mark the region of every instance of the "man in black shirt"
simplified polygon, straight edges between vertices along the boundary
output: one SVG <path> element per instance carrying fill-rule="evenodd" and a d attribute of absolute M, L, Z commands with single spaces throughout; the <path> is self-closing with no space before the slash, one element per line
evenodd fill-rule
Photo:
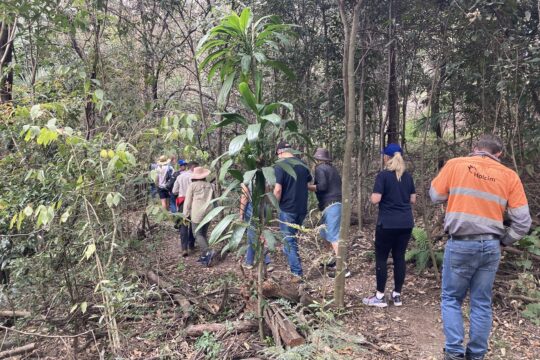
<path fill-rule="evenodd" d="M 340 227 L 341 213 L 341 202 L 342 194 L 341 190 L 342 182 L 341 177 L 336 169 L 331 163 L 332 160 L 328 150 L 319 147 L 314 154 L 314 159 L 317 160 L 317 165 L 315 168 L 315 179 L 313 185 L 308 185 L 309 190 L 315 192 L 318 200 L 319 210 L 323 213 L 322 220 L 327 228 L 321 231 L 321 236 L 331 244 L 337 256 L 337 253 Z"/>
<path fill-rule="evenodd" d="M 303 225 L 302 224 L 307 213 L 308 192 L 307 185 L 312 179 L 311 175 L 306 165 L 292 154 L 292 147 L 288 142 L 283 141 L 278 144 L 276 152 L 280 160 L 276 164 L 275 170 L 276 182 L 274 190 L 274 194 L 279 202 L 280 210 L 279 218 L 280 224 L 280 230 L 284 238 L 284 244 L 283 251 L 287 257 L 291 272 L 300 281 L 303 274 L 296 236 L 297 229 L 287 224 Z M 296 179 L 288 173 L 294 172 Z"/>

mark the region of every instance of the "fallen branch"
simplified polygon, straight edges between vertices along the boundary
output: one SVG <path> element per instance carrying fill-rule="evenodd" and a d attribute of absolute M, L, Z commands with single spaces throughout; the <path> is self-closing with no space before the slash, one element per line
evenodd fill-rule
<path fill-rule="evenodd" d="M 496 291 L 495 294 L 496 295 L 502 298 L 505 298 L 513 300 L 519 300 L 530 303 L 540 303 L 540 299 L 539 298 L 535 298 L 522 295 L 514 294 L 504 294 L 500 292 Z"/>
<path fill-rule="evenodd" d="M 540 261 L 540 256 L 531 253 L 526 251 L 521 250 L 511 246 L 505 246 L 507 247 L 502 247 L 503 250 L 507 252 L 524 256 L 526 256 L 537 261 Z"/>
<path fill-rule="evenodd" d="M 0 317 L 31 317 L 31 313 L 29 311 L 23 310 L 0 310 Z"/>
<path fill-rule="evenodd" d="M 271 280 L 266 280 L 263 284 L 263 296 L 267 298 L 283 298 L 295 303 L 301 303 L 306 306 L 313 303 L 314 299 L 310 295 L 306 293 L 301 291 L 298 286 L 291 285 L 287 284 L 279 284 Z"/>
<path fill-rule="evenodd" d="M 183 312 L 182 319 L 185 323 L 190 316 L 190 310 L 191 306 L 189 300 L 181 294 L 177 293 L 172 293 L 171 296 L 174 301 L 179 305 Z M 147 271 L 144 275 L 148 280 L 152 284 L 157 285 L 163 292 L 169 293 L 168 289 L 172 289 L 174 287 L 170 283 L 162 279 L 156 274 L 152 271 Z"/>
<path fill-rule="evenodd" d="M 36 345 L 35 343 L 31 343 L 20 347 L 0 352 L 0 359 L 7 358 L 33 351 L 35 349 Z"/>
<path fill-rule="evenodd" d="M 268 304 L 266 307 L 264 317 L 267 324 L 272 331 L 276 344 L 281 343 L 280 338 L 286 346 L 293 347 L 301 345 L 305 343 L 305 339 L 297 332 L 296 327 L 286 314 L 275 304 Z"/>
<path fill-rule="evenodd" d="M 224 331 L 227 332 L 234 332 L 238 333 L 251 332 L 256 331 L 258 327 L 258 322 L 254 320 L 239 320 L 234 322 L 224 323 L 209 323 L 203 324 L 191 325 L 186 328 L 186 336 L 191 337 L 198 337 L 204 334 L 204 332 L 210 332 L 212 333 Z"/>

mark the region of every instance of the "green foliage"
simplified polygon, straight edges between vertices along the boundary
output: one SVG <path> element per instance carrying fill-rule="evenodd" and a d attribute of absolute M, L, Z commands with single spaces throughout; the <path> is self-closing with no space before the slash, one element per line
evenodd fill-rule
<path fill-rule="evenodd" d="M 204 332 L 204 334 L 197 339 L 195 343 L 195 348 L 205 353 L 205 358 L 208 360 L 212 360 L 217 359 L 221 349 L 221 346 L 214 335 L 214 334 L 208 332 Z"/>
<path fill-rule="evenodd" d="M 417 272 L 421 272 L 431 264 L 431 260 L 429 246 L 429 239 L 425 230 L 420 228 L 415 227 L 412 231 L 412 235 L 415 241 L 414 247 L 406 252 L 405 260 L 409 262 L 411 261 L 415 262 L 415 267 Z M 435 251 L 435 255 L 438 265 L 442 264 L 443 257 L 443 253 L 440 251 Z"/>

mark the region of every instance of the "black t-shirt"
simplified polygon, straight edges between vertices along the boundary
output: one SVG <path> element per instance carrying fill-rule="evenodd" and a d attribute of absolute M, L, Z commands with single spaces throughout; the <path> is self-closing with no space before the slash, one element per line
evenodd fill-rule
<path fill-rule="evenodd" d="M 379 204 L 379 211 L 377 225 L 382 225 L 383 228 L 395 229 L 398 228 L 414 228 L 414 223 L 410 201 L 411 194 L 416 194 L 413 178 L 408 172 L 404 172 L 399 182 L 394 171 L 384 170 L 377 175 L 372 193 L 378 193 L 383 195 Z"/>
<path fill-rule="evenodd" d="M 275 166 L 276 183 L 282 185 L 282 191 L 280 203 L 280 209 L 285 212 L 297 214 L 307 214 L 308 190 L 307 185 L 312 179 L 310 172 L 305 165 L 298 164 L 298 162 L 304 163 L 300 160 L 296 158 L 284 158 L 283 162 L 293 167 L 296 176 L 296 180 L 278 165 Z"/>
<path fill-rule="evenodd" d="M 322 163 L 315 168 L 315 179 L 314 183 L 317 187 L 316 195 L 319 203 L 319 208 L 322 212 L 330 203 L 342 201 L 342 181 L 338 171 L 334 166 L 326 163 Z"/>

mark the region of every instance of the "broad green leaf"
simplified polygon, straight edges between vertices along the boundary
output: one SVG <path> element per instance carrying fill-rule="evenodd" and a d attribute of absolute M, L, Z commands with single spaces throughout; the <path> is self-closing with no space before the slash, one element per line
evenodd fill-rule
<path fill-rule="evenodd" d="M 281 168 L 295 180 L 296 180 L 296 174 L 293 167 L 287 162 L 282 159 L 280 160 L 278 160 L 275 165 L 280 167 Z"/>
<path fill-rule="evenodd" d="M 248 84 L 245 82 L 243 82 L 239 84 L 239 91 L 242 96 L 242 99 L 246 104 L 250 108 L 257 113 L 258 113 L 258 111 L 256 101 L 254 95 L 251 91 Z"/>
<path fill-rule="evenodd" d="M 252 15 L 251 9 L 249 7 L 245 7 L 242 12 L 239 20 L 240 28 L 246 31 L 249 26 L 250 26 L 252 19 L 253 16 Z"/>
<path fill-rule="evenodd" d="M 274 192 L 269 192 L 264 195 L 267 197 L 274 208 L 279 211 L 279 202 L 273 193 Z"/>
<path fill-rule="evenodd" d="M 270 185 L 274 185 L 276 182 L 275 171 L 273 167 L 263 167 L 262 170 L 263 174 L 265 178 L 265 182 Z"/>
<path fill-rule="evenodd" d="M 12 218 L 10 222 L 9 229 L 12 229 L 17 221 L 18 215 L 18 213 L 16 213 Z"/>
<path fill-rule="evenodd" d="M 220 170 L 219 179 L 220 182 L 224 182 L 223 181 L 228 170 L 231 166 L 233 163 L 232 159 L 228 159 L 222 166 Z"/>
<path fill-rule="evenodd" d="M 61 215 L 60 220 L 61 223 L 65 223 L 68 219 L 71 214 L 71 209 L 72 208 L 68 207 L 65 212 Z"/>
<path fill-rule="evenodd" d="M 237 225 L 234 229 L 227 245 L 223 248 L 222 253 L 222 255 L 225 251 L 230 250 L 235 250 L 239 245 L 248 227 L 248 223 L 242 223 L 244 224 Z"/>
<path fill-rule="evenodd" d="M 218 223 L 213 230 L 208 241 L 210 245 L 214 245 L 221 236 L 223 233 L 229 226 L 238 216 L 237 214 L 229 214 Z"/>
<path fill-rule="evenodd" d="M 226 76 L 219 93 L 217 103 L 219 109 L 224 109 L 226 101 L 228 97 L 234 81 L 236 74 L 236 72 L 232 72 Z"/>
<path fill-rule="evenodd" d="M 30 112 L 30 116 L 32 120 L 34 120 L 41 116 L 43 113 L 39 104 L 32 106 Z"/>
<path fill-rule="evenodd" d="M 251 182 L 255 175 L 257 171 L 257 169 L 253 170 L 251 170 L 244 173 L 243 178 L 244 185 L 245 184 L 249 184 L 247 183 Z"/>
<path fill-rule="evenodd" d="M 251 64 L 252 58 L 249 54 L 243 54 L 241 58 L 241 69 L 243 74 L 248 74 L 250 71 Z"/>
<path fill-rule="evenodd" d="M 194 233 L 204 226 L 205 224 L 209 222 L 213 219 L 222 211 L 227 207 L 224 206 L 220 206 L 213 208 L 203 219 L 201 222 L 195 230 L 193 230 Z"/>
<path fill-rule="evenodd" d="M 239 153 L 242 149 L 247 138 L 247 135 L 243 134 L 239 135 L 232 140 L 229 145 L 229 154 L 230 156 L 234 156 Z"/>
<path fill-rule="evenodd" d="M 213 160 L 210 167 L 213 168 L 215 168 L 219 160 L 224 157 L 228 155 L 228 152 L 224 152 L 224 153 L 220 155 L 220 156 Z"/>
<path fill-rule="evenodd" d="M 82 302 L 80 305 L 81 312 L 84 314 L 85 312 L 86 314 L 88 303 L 86 302 Z"/>
<path fill-rule="evenodd" d="M 273 251 L 275 250 L 276 240 L 276 239 L 273 233 L 268 229 L 264 229 L 266 230 L 263 230 L 262 234 L 266 242 L 267 247 L 271 250 Z"/>
<path fill-rule="evenodd" d="M 104 91 L 101 89 L 96 89 L 94 93 L 96 98 L 100 101 L 102 101 L 104 97 Z"/>
<path fill-rule="evenodd" d="M 33 212 L 33 210 L 31 206 L 29 204 L 28 207 L 27 205 L 23 211 L 24 215 L 27 217 L 31 216 Z"/>
<path fill-rule="evenodd" d="M 112 208 L 113 206 L 113 195 L 114 194 L 110 193 L 106 196 L 106 202 L 108 206 L 108 207 Z"/>
<path fill-rule="evenodd" d="M 88 245 L 85 251 L 84 256 L 87 260 L 95 253 L 96 249 L 96 245 L 93 243 Z"/>
<path fill-rule="evenodd" d="M 254 124 L 250 124 L 247 129 L 246 133 L 247 137 L 247 140 L 251 143 L 252 143 L 258 140 L 259 136 L 259 133 L 261 129 L 261 125 L 260 123 L 256 123 Z"/>
<path fill-rule="evenodd" d="M 281 118 L 279 115 L 275 114 L 269 114 L 261 117 L 262 119 L 267 120 L 273 124 L 277 127 L 279 127 L 281 123 Z"/>

